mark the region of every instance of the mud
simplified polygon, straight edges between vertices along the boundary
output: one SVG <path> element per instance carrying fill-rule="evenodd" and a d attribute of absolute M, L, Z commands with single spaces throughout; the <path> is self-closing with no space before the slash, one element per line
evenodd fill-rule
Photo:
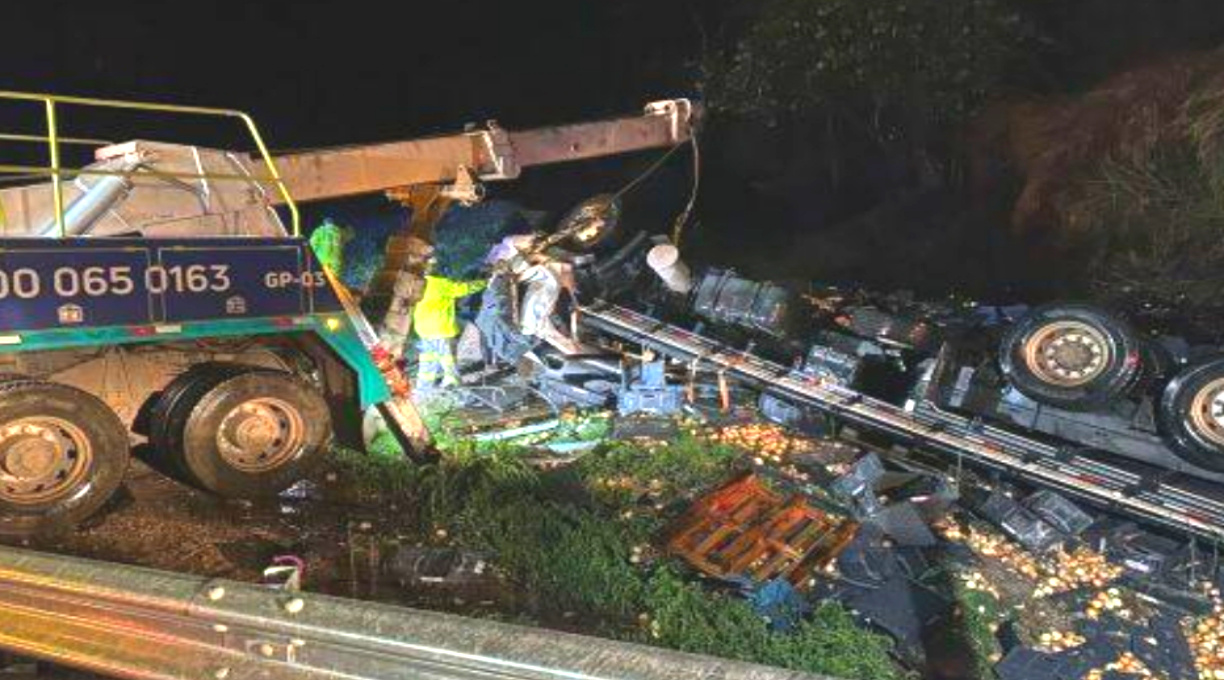
<path fill-rule="evenodd" d="M 392 565 L 398 550 L 425 546 L 454 547 L 442 538 L 420 534 L 410 521 L 412 509 L 390 504 L 363 502 L 342 475 L 326 467 L 278 498 L 261 501 L 224 500 L 173 481 L 136 461 L 119 495 L 98 515 L 74 532 L 33 540 L 4 542 L 9 545 L 56 553 L 195 575 L 277 585 L 283 580 L 266 576 L 264 572 L 280 558 L 301 559 L 301 589 L 326 594 L 538 625 L 575 632 L 596 632 L 574 613 L 550 607 L 548 601 L 511 584 L 492 566 L 483 578 L 457 582 L 413 582 L 396 573 Z"/>

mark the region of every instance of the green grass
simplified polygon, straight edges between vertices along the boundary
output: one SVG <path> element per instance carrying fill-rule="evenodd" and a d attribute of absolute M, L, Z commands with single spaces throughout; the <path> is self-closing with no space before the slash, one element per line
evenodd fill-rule
<path fill-rule="evenodd" d="M 898 668 L 889 657 L 890 641 L 859 628 L 843 608 L 834 604 L 821 605 L 812 617 L 790 633 L 772 632 L 747 604 L 739 599 L 711 593 L 663 568 L 650 577 L 646 605 L 653 622 L 651 633 L 657 643 L 679 650 L 712 655 L 844 678 L 900 678 Z"/>
<path fill-rule="evenodd" d="M 435 435 L 437 445 L 441 450 L 467 452 L 492 452 L 508 448 L 543 447 L 552 443 L 562 443 L 597 442 L 606 438 L 611 430 L 611 414 L 603 413 L 590 414 L 562 412 L 557 419 L 557 426 L 551 429 L 502 440 L 479 441 L 474 438 L 455 434 L 453 426 L 457 421 L 457 416 L 446 410 L 423 413 L 426 425 Z M 388 430 L 383 430 L 375 438 L 370 447 L 372 454 L 380 458 L 399 459 L 404 455 L 402 449 Z"/>
<path fill-rule="evenodd" d="M 649 445 L 632 442 L 614 442 L 604 445 L 578 462 L 577 469 L 585 485 L 600 503 L 614 511 L 630 510 L 644 498 L 667 502 L 686 500 L 726 478 L 742 454 L 730 446 L 712 444 L 688 435 L 683 435 L 674 441 Z"/>
<path fill-rule="evenodd" d="M 423 536 L 444 529 L 449 539 L 468 548 L 491 551 L 498 566 L 516 583 L 560 611 L 574 611 L 605 636 L 845 678 L 882 679 L 901 677 L 886 638 L 859 628 L 845 610 L 833 604 L 819 607 L 812 618 L 790 633 L 774 633 L 744 600 L 717 592 L 681 575 L 681 566 L 665 559 L 635 560 L 634 549 L 651 544 L 676 507 L 723 479 L 733 469 L 738 455 L 731 449 L 682 437 L 678 442 L 652 447 L 623 443 L 603 444 L 576 464 L 550 473 L 539 473 L 527 463 L 529 448 L 456 445 L 440 465 L 417 469 L 396 459 L 340 452 L 336 459 L 340 470 L 364 493 L 411 497 L 415 521 Z"/>
<path fill-rule="evenodd" d="M 962 613 L 962 628 L 960 633 L 967 638 L 967 646 L 971 651 L 977 679 L 982 680 L 992 680 L 997 677 L 994 671 L 995 660 L 1002 651 L 994 631 L 994 627 L 1004 622 L 1008 616 L 995 596 L 989 593 L 967 588 L 958 579 L 954 579 L 953 593 Z"/>

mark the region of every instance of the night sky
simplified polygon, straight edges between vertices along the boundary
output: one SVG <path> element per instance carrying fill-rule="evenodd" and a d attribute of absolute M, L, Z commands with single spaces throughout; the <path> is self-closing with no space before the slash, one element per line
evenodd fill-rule
<path fill-rule="evenodd" d="M 387 139 L 460 128 L 465 122 L 497 118 L 511 128 L 634 110 L 648 99 L 677 91 L 691 46 L 696 28 L 686 2 L 533 0 L 510 2 L 333 2 L 71 2 L 53 1 L 10 3 L 4 19 L 4 81 L 7 88 L 233 107 L 251 111 L 269 132 L 273 145 L 286 148 Z"/>
<path fill-rule="evenodd" d="M 275 151 L 408 138 L 457 131 L 466 123 L 496 118 L 510 130 L 632 112 L 654 98 L 697 95 L 700 55 L 756 3 L 749 0 L 629 0 L 401 1 L 143 2 L 43 0 L 5 3 L 2 88 L 238 108 L 254 114 Z M 770 276 L 774 257 L 800 235 L 815 233 L 871 207 L 897 189 L 874 164 L 887 161 L 862 156 L 860 180 L 834 187 L 788 171 L 820 164 L 824 150 L 794 143 L 785 131 L 713 123 L 705 138 L 700 239 L 705 255 Z M 1045 97 L 1081 91 L 1120 69 L 1176 51 L 1218 46 L 1224 38 L 1224 0 L 1013 0 L 1035 18 L 1040 34 L 1003 92 Z M 558 213 L 587 195 L 617 189 L 658 156 L 648 151 L 628 158 L 528 171 L 521 181 L 494 187 L 494 195 Z M 250 144 L 232 128 L 65 112 L 63 133 L 117 139 L 141 137 L 244 149 Z M 688 166 L 678 157 L 637 199 L 658 227 L 687 199 Z M 0 128 L 39 133 L 39 110 L 0 104 Z M 800 258 L 790 270 L 815 278 Z M 868 268 L 856 274 L 867 280 L 888 268 Z M 364 205 L 386 205 L 376 196 Z"/>

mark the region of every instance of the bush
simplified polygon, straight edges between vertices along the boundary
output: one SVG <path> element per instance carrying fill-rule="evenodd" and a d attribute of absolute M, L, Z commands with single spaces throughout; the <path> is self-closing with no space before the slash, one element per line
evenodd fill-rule
<path fill-rule="evenodd" d="M 1093 286 L 1099 298 L 1116 305 L 1141 303 L 1151 307 L 1195 315 L 1208 333 L 1224 338 L 1224 327 L 1217 321 L 1224 309 L 1219 293 L 1224 287 L 1224 191 L 1213 181 L 1211 172 L 1190 149 L 1171 145 L 1138 162 L 1109 160 L 1101 164 L 1098 180 L 1086 186 L 1084 198 L 1076 205 L 1098 246 L 1090 268 Z"/>

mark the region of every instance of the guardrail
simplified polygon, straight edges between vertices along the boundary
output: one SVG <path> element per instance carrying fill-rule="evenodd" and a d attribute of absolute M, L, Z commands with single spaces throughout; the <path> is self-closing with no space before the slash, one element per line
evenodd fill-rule
<path fill-rule="evenodd" d="M 277 590 L 246 584 L 0 547 L 0 649 L 110 676 L 137 680 L 344 679 L 401 680 L 821 680 L 818 676 L 595 638 L 325 596 Z"/>

